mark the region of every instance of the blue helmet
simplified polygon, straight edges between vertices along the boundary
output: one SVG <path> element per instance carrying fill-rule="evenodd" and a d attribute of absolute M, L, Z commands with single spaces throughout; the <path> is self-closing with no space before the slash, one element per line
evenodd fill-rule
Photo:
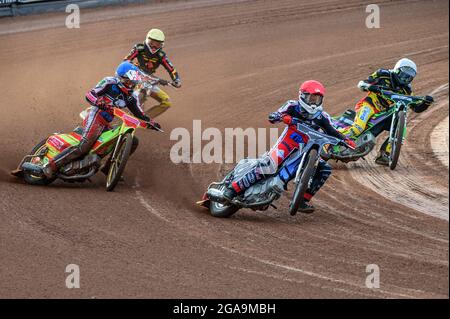
<path fill-rule="evenodd" d="M 123 79 L 127 79 L 130 80 L 135 83 L 139 80 L 141 71 L 135 65 L 128 61 L 124 61 L 117 67 L 116 72 L 116 76 L 117 76 Z"/>

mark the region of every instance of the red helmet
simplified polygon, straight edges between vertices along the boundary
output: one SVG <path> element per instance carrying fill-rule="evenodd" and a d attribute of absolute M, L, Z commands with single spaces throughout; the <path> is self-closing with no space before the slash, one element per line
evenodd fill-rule
<path fill-rule="evenodd" d="M 310 116 L 314 116 L 320 114 L 323 109 L 323 100 L 325 93 L 325 88 L 320 82 L 313 80 L 308 80 L 301 85 L 299 89 L 299 101 L 300 105 L 305 112 Z"/>

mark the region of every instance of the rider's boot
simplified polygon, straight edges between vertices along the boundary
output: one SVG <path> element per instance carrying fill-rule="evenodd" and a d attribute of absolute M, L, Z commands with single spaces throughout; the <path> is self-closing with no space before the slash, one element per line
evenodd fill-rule
<path fill-rule="evenodd" d="M 55 164 L 54 161 L 50 161 L 47 165 L 43 167 L 43 172 L 47 179 L 53 178 L 58 169 Z"/>
<path fill-rule="evenodd" d="M 315 208 L 314 206 L 307 201 L 303 201 L 300 206 L 299 209 L 300 212 L 302 213 L 309 214 L 314 212 Z"/>
<path fill-rule="evenodd" d="M 234 188 L 230 186 L 231 187 L 227 187 L 223 192 L 223 196 L 226 201 L 231 202 L 238 194 Z"/>
<path fill-rule="evenodd" d="M 387 139 L 385 140 L 380 148 L 377 158 L 375 159 L 375 163 L 381 165 L 387 166 L 389 165 L 389 161 L 391 149 L 391 143 L 389 142 L 389 138 L 385 138 Z"/>
<path fill-rule="evenodd" d="M 87 141 L 82 140 L 82 142 L 77 146 L 73 146 L 66 149 L 49 161 L 47 165 L 43 167 L 39 166 L 42 175 L 49 179 L 54 177 L 56 173 L 61 168 L 65 165 L 78 158 L 86 152 L 86 149 L 91 146 L 85 142 Z"/>
<path fill-rule="evenodd" d="M 304 199 L 300 205 L 299 210 L 302 213 L 309 214 L 314 212 L 315 208 L 312 204 L 309 203 L 313 196 L 313 195 L 308 192 L 307 191 L 304 195 Z"/>
<path fill-rule="evenodd" d="M 376 159 L 375 158 L 375 163 L 379 165 L 388 166 L 389 164 L 389 154 L 384 152 L 380 152 Z"/>
<path fill-rule="evenodd" d="M 243 193 L 244 191 L 263 178 L 262 174 L 258 172 L 258 168 L 256 167 L 247 173 L 237 181 L 233 181 L 223 192 L 223 196 L 226 201 L 230 202 L 239 194 Z"/>

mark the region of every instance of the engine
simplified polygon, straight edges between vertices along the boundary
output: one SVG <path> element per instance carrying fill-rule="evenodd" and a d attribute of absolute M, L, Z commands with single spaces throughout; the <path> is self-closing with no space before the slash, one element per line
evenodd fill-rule
<path fill-rule="evenodd" d="M 69 176 L 80 174 L 87 173 L 91 167 L 95 167 L 96 168 L 100 167 L 101 158 L 96 154 L 88 154 L 88 155 L 83 158 L 83 159 L 75 161 L 65 165 L 61 170 L 62 174 Z"/>
<path fill-rule="evenodd" d="M 246 190 L 244 194 L 244 201 L 248 204 L 258 203 L 261 202 L 265 202 L 270 199 L 271 196 L 275 195 L 275 199 L 279 198 L 281 194 L 284 190 L 284 183 L 278 175 L 273 177 L 270 177 L 254 185 Z"/>

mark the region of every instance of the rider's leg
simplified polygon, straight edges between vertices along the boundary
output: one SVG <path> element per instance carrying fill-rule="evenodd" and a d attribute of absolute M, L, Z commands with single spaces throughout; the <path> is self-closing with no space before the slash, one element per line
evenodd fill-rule
<path fill-rule="evenodd" d="M 332 170 L 331 166 L 324 160 L 320 159 L 319 163 L 311 184 L 304 194 L 305 204 L 302 210 L 305 212 L 314 210 L 314 206 L 310 205 L 309 203 L 313 197 L 325 183 L 331 174 Z"/>
<path fill-rule="evenodd" d="M 148 115 L 150 118 L 154 118 L 158 116 L 168 110 L 172 105 L 169 95 L 167 93 L 157 86 L 154 86 L 151 91 L 150 96 L 154 99 L 160 103 L 160 104 L 154 106 L 148 111 Z"/>
<path fill-rule="evenodd" d="M 306 191 L 304 197 L 304 201 L 302 205 L 299 210 L 305 213 L 311 212 L 315 209 L 313 205 L 309 204 L 312 198 L 325 183 L 328 178 L 331 174 L 332 169 L 330 165 L 323 160 L 321 158 L 320 160 L 311 185 Z M 282 180 L 286 183 L 294 178 L 299 164 L 301 159 L 298 159 L 294 162 L 290 163 L 286 163 L 283 168 L 280 172 L 280 176 Z"/>
<path fill-rule="evenodd" d="M 103 130 L 108 124 L 101 115 L 102 111 L 97 108 L 92 108 L 89 113 L 88 117 L 83 121 L 83 133 L 82 138 L 79 144 L 68 148 L 53 158 L 44 169 L 44 174 L 49 178 L 53 176 L 59 169 L 65 165 L 89 152 L 91 148 L 101 134 Z"/>
<path fill-rule="evenodd" d="M 389 142 L 389 138 L 388 136 L 381 146 L 378 154 L 376 160 L 375 158 L 375 163 L 386 166 L 389 165 L 389 158 L 391 150 L 391 143 Z"/>
<path fill-rule="evenodd" d="M 258 181 L 269 175 L 274 174 L 283 161 L 291 154 L 298 149 L 299 143 L 304 143 L 307 141 L 307 137 L 298 133 L 297 131 L 291 128 L 287 127 L 283 132 L 276 143 L 268 153 L 267 162 L 257 166 L 241 178 L 233 181 L 229 187 L 224 192 L 224 197 L 229 200 L 233 198 L 238 194 L 243 192 Z"/>
<path fill-rule="evenodd" d="M 340 130 L 340 132 L 350 138 L 355 138 L 359 136 L 366 128 L 368 122 L 373 115 L 377 113 L 377 109 L 370 102 L 363 98 L 356 106 L 356 113 L 353 125 Z"/>

